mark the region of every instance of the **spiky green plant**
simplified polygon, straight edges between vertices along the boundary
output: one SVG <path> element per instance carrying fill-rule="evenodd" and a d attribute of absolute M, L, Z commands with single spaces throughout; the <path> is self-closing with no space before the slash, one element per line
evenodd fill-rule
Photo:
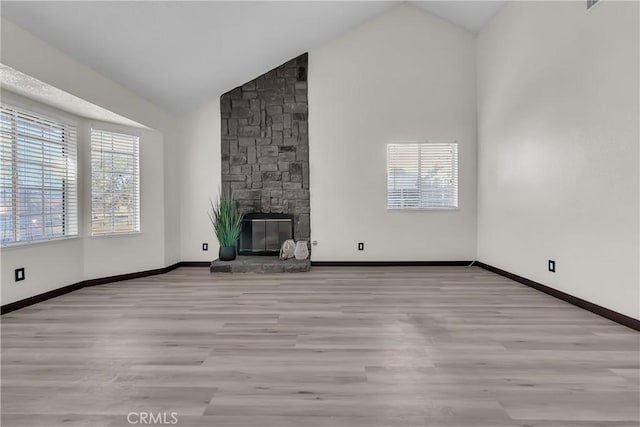
<path fill-rule="evenodd" d="M 241 225 L 243 216 L 239 214 L 232 199 L 227 197 L 220 197 L 215 203 L 210 199 L 211 211 L 207 213 L 212 224 L 217 238 L 221 247 L 228 247 L 235 246 L 241 232 Z"/>

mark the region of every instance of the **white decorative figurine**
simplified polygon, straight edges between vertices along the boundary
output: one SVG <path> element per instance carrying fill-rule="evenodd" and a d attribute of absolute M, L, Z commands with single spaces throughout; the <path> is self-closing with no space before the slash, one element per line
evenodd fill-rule
<path fill-rule="evenodd" d="M 282 246 L 280 252 L 280 259 L 283 260 L 289 259 L 294 257 L 295 255 L 296 246 L 294 240 L 288 239 L 290 240 L 285 240 L 285 241 Z"/>
<path fill-rule="evenodd" d="M 297 243 L 296 241 L 295 252 L 295 258 L 298 260 L 306 260 L 309 255 L 309 251 L 307 243 L 307 241 L 298 241 Z"/>

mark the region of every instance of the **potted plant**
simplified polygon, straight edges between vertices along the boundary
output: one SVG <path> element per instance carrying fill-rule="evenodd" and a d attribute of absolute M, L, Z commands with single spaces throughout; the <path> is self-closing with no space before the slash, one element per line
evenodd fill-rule
<path fill-rule="evenodd" d="M 236 259 L 236 245 L 241 232 L 242 218 L 235 206 L 234 202 L 231 198 L 225 197 L 220 197 L 215 203 L 211 200 L 211 210 L 208 214 L 220 246 L 219 253 L 219 259 L 222 261 L 230 261 Z"/>

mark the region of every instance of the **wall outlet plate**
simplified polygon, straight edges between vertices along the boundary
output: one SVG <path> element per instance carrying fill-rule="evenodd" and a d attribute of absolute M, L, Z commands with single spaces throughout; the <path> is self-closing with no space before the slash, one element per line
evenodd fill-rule
<path fill-rule="evenodd" d="M 363 251 L 364 249 L 364 244 L 363 242 L 359 242 L 358 245 L 358 249 L 359 251 Z"/>
<path fill-rule="evenodd" d="M 548 271 L 553 272 L 557 271 L 554 269 L 556 268 L 555 261 L 553 260 L 548 260 Z"/>
<path fill-rule="evenodd" d="M 15 280 L 16 282 L 20 281 L 25 280 L 25 269 L 23 268 L 17 268 L 19 269 L 15 269 Z"/>
<path fill-rule="evenodd" d="M 202 250 L 204 251 L 208 251 L 208 243 L 202 243 Z"/>

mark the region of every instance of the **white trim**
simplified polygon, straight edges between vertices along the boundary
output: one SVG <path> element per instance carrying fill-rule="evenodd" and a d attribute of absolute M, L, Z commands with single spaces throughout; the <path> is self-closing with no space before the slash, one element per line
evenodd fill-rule
<path fill-rule="evenodd" d="M 122 237 L 135 237 L 143 235 L 143 232 L 139 231 L 135 231 L 137 232 L 124 232 L 108 233 L 92 234 L 88 237 L 97 239 L 106 238 L 117 237 L 115 238 Z"/>
<path fill-rule="evenodd" d="M 6 250 L 40 245 L 54 243 L 60 243 L 65 241 L 78 240 L 82 238 L 79 234 L 74 235 L 63 236 L 52 238 L 39 239 L 37 240 L 23 241 L 7 243 L 0 245 L 0 250 Z"/>
<path fill-rule="evenodd" d="M 424 139 L 420 140 L 411 140 L 393 141 L 385 143 L 385 209 L 389 212 L 433 211 L 455 211 L 460 210 L 460 147 L 458 140 L 446 139 Z M 455 167 L 451 169 L 455 171 L 455 206 L 426 206 L 404 207 L 389 207 L 389 147 L 393 145 L 399 146 L 404 145 L 418 145 L 418 158 L 422 159 L 422 145 L 448 145 L 455 146 Z M 422 176 L 421 168 L 423 163 L 418 159 L 418 176 Z M 421 193 L 419 193 L 418 202 L 422 201 Z M 418 187 L 420 192 L 420 180 L 418 180 Z"/>
<path fill-rule="evenodd" d="M 458 206 L 459 207 L 431 207 L 409 208 L 386 208 L 387 212 L 394 213 L 420 212 L 421 211 L 458 211 L 462 209 Z"/>
<path fill-rule="evenodd" d="M 104 236 L 112 236 L 131 234 L 136 234 L 142 232 L 142 193 L 141 189 L 140 148 L 142 138 L 139 133 L 125 130 L 122 132 L 118 126 L 94 126 L 90 124 L 89 131 L 89 166 L 90 188 L 89 198 L 90 202 L 89 233 L 91 237 Z M 132 157 L 135 163 L 134 178 L 135 178 L 133 191 L 136 197 L 134 209 L 135 223 L 133 230 L 120 232 L 116 231 L 104 232 L 97 233 L 93 231 L 93 215 L 94 211 L 93 198 L 94 171 L 92 167 L 92 163 L 94 152 L 94 142 L 93 137 L 94 133 L 101 134 L 111 134 L 112 138 L 117 135 L 123 137 L 123 141 L 130 140 L 135 144 L 135 149 Z M 112 231 L 114 228 L 113 218 L 115 218 L 114 212 L 111 212 L 112 221 L 111 226 Z"/>
<path fill-rule="evenodd" d="M 50 110 L 36 107 L 19 101 L 13 103 L 10 96 L 8 103 L 5 96 L 0 104 L 3 110 L 12 117 L 8 151 L 11 157 L 11 177 L 7 181 L 11 186 L 12 224 L 13 222 L 12 239 L 19 238 L 20 222 L 24 215 L 33 215 L 34 212 L 18 214 L 18 208 L 17 195 L 20 189 L 29 188 L 29 185 L 19 184 L 20 164 L 25 165 L 30 164 L 41 168 L 40 185 L 36 189 L 42 192 L 42 208 L 41 215 L 43 219 L 42 234 L 47 234 L 45 230 L 47 214 L 45 199 L 45 193 L 53 189 L 45 187 L 45 167 L 53 168 L 64 175 L 62 189 L 62 213 L 64 219 L 62 225 L 62 234 L 38 238 L 20 240 L 3 243 L 2 246 L 15 245 L 78 236 L 80 228 L 80 218 L 79 205 L 80 201 L 78 183 L 80 177 L 78 155 L 79 142 L 78 133 L 79 122 L 70 120 L 65 115 L 52 114 Z M 36 143 L 41 145 L 41 160 L 28 158 L 18 159 L 19 153 L 28 151 L 20 151 L 19 144 L 20 138 L 31 135 Z M 56 165 L 45 153 L 45 147 L 47 143 L 52 143 L 58 146 L 63 151 L 60 155 L 64 161 L 63 165 Z M 44 128 L 49 129 L 55 128 L 61 135 L 60 142 L 51 136 L 36 136 L 32 133 L 28 133 L 25 129 L 35 130 Z M 26 126 L 22 131 L 18 131 L 18 122 Z M 26 173 L 30 178 L 35 176 L 31 173 Z"/>

